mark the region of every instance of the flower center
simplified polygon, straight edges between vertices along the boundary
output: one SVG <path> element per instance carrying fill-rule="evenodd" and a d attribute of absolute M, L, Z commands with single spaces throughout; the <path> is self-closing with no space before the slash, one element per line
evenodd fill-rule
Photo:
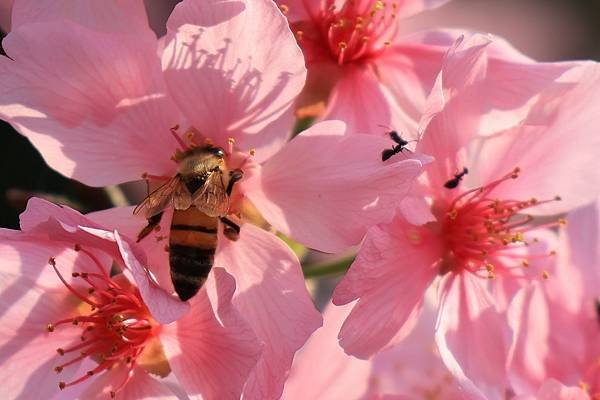
<path fill-rule="evenodd" d="M 64 278 L 57 267 L 55 259 L 50 257 L 49 262 L 68 291 L 81 302 L 75 313 L 76 315 L 48 324 L 46 328 L 48 332 L 54 332 L 58 327 L 78 330 L 80 342 L 65 348 L 58 348 L 57 352 L 68 360 L 54 368 L 58 374 L 65 368 L 78 363 L 89 357 L 97 363 L 96 367 L 70 382 L 59 381 L 59 386 L 61 390 L 85 381 L 94 375 L 114 367 L 127 367 L 126 378 L 118 385 L 112 388 L 109 395 L 113 398 L 126 385 L 133 375 L 133 371 L 149 342 L 155 338 L 159 326 L 151 317 L 140 296 L 139 291 L 131 287 L 126 280 L 121 284 L 117 282 L 118 276 L 110 277 L 97 258 L 88 251 L 76 245 L 76 249 L 89 256 L 98 272 L 73 272 L 72 277 L 82 280 L 82 285 L 71 285 Z M 164 359 L 164 354 L 159 355 Z"/>
<path fill-rule="evenodd" d="M 522 271 L 528 267 L 532 259 L 551 256 L 556 253 L 532 254 L 515 251 L 516 248 L 530 246 L 529 240 L 536 241 L 538 239 L 528 239 L 525 234 L 534 229 L 553 227 L 566 223 L 563 218 L 544 225 L 535 224 L 532 216 L 523 214 L 526 210 L 551 201 L 559 201 L 559 197 L 549 200 L 539 200 L 532 198 L 527 200 L 499 199 L 492 196 L 493 190 L 500 185 L 519 177 L 520 169 L 516 167 L 511 173 L 485 186 L 462 193 L 452 201 L 441 216 L 442 232 L 448 251 L 440 269 L 441 274 L 451 271 L 459 272 L 465 270 L 482 277 L 493 279 L 498 273 L 526 277 Z M 548 278 L 548 272 L 544 270 L 541 274 L 543 278 Z"/>
<path fill-rule="evenodd" d="M 392 39 L 397 33 L 397 25 L 395 21 L 398 4 L 377 0 L 347 0 L 340 6 L 336 6 L 334 0 L 327 0 L 325 5 L 318 15 L 312 16 L 313 21 L 316 22 L 316 29 L 305 22 L 293 24 L 292 28 L 296 33 L 298 41 L 305 51 L 324 46 L 338 64 L 342 64 L 354 62 L 364 58 L 376 56 L 389 46 Z"/>

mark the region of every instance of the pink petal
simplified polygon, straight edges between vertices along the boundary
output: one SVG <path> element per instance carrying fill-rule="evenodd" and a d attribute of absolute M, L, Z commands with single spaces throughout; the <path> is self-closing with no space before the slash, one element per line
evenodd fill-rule
<path fill-rule="evenodd" d="M 140 367 L 133 368 L 133 376 L 127 383 L 125 387 L 117 392 L 117 398 L 128 399 L 156 399 L 171 400 L 175 398 L 174 393 L 159 379 L 153 377 Z M 122 366 L 106 371 L 92 382 L 83 394 L 81 398 L 93 400 L 104 400 L 110 397 L 110 392 L 119 386 L 126 378 L 127 368 Z"/>
<path fill-rule="evenodd" d="M 322 323 L 321 315 L 315 308 L 305 285 L 300 263 L 294 253 L 276 236 L 250 224 L 243 224 L 238 242 L 232 242 L 221 235 L 214 266 L 225 267 L 235 278 L 238 285 L 233 304 L 248 321 L 256 334 L 265 344 L 263 355 L 250 376 L 244 391 L 244 398 L 252 399 L 279 398 L 283 389 L 283 385 L 296 351 L 303 346 L 308 338 Z"/>
<path fill-rule="evenodd" d="M 339 333 L 340 344 L 347 353 L 362 358 L 366 358 L 398 340 L 396 336 L 406 325 L 410 326 L 418 316 L 425 291 L 437 274 L 435 263 L 441 256 L 441 244 L 424 229 L 413 227 L 398 218 L 388 225 L 376 226 L 369 230 L 355 261 L 346 275 L 334 290 L 333 301 L 335 305 L 346 304 L 360 297 Z"/>
<path fill-rule="evenodd" d="M 160 337 L 171 368 L 180 383 L 190 396 L 201 394 L 203 399 L 209 400 L 222 399 L 239 399 L 248 375 L 260 357 L 261 347 L 256 337 L 249 326 L 232 305 L 231 299 L 235 289 L 235 280 L 221 268 L 213 268 L 214 283 L 210 276 L 206 286 L 214 285 L 218 304 L 212 304 L 206 290 L 202 290 L 191 300 L 193 311 L 173 324 L 164 326 Z"/>
<path fill-rule="evenodd" d="M 142 0 L 93 0 L 89 1 L 55 0 L 18 0 L 13 7 L 12 18 L 12 25 L 13 29 L 25 24 L 51 21 L 70 20 L 93 30 L 102 31 L 138 31 L 149 30 L 148 22 Z"/>
<path fill-rule="evenodd" d="M 48 398 L 54 393 L 59 393 L 58 384 L 59 380 L 70 380 L 77 371 L 76 368 L 65 368 L 60 377 L 53 371 L 54 367 L 64 362 L 55 350 L 60 347 L 65 348 L 79 341 L 79 335 L 71 329 L 57 329 L 51 334 L 46 331 L 47 324 L 68 317 L 74 310 L 74 304 L 68 300 L 69 294 L 66 289 L 39 285 L 35 281 L 37 275 L 44 269 L 48 269 L 48 255 L 42 262 L 36 254 L 27 253 L 32 242 L 16 243 L 7 243 L 1 240 L 0 252 L 3 261 L 0 265 L 0 364 L 4 366 L 0 371 L 2 382 L 2 394 L 7 398 L 23 398 L 27 399 Z M 64 272 L 70 274 L 69 270 L 71 266 L 63 257 L 59 265 Z M 39 253 L 55 254 L 52 248 L 42 245 L 39 249 Z M 11 246 L 23 259 L 15 259 L 10 250 Z M 28 269 L 34 274 L 28 276 Z"/>
<path fill-rule="evenodd" d="M 40 287 L 48 289 L 64 289 L 64 285 L 49 264 L 50 257 L 55 259 L 57 267 L 67 282 L 73 285 L 78 284 L 76 279 L 71 279 L 71 272 L 76 271 L 97 271 L 89 258 L 74 250 L 73 246 L 66 243 L 51 241 L 45 238 L 27 234 L 17 231 L 12 231 L 18 233 L 9 237 L 0 234 L 0 258 L 8 271 L 4 277 L 5 281 L 3 296 L 13 296 L 10 301 L 18 301 L 23 294 L 17 291 L 13 293 L 11 286 L 14 282 L 19 288 L 18 281 L 25 278 Z M 104 254 L 93 251 L 100 260 L 108 272 L 111 262 Z"/>
<path fill-rule="evenodd" d="M 412 133 L 416 131 L 416 122 L 396 103 L 392 94 L 385 85 L 381 83 L 376 73 L 370 68 L 347 66 L 343 71 L 330 94 L 326 110 L 321 119 L 336 119 L 343 120 L 347 125 L 347 130 L 350 134 L 361 133 L 366 133 L 384 136 L 386 131 L 393 129 L 403 132 L 408 132 Z"/>
<path fill-rule="evenodd" d="M 329 303 L 323 314 L 324 321 L 323 327 L 316 331 L 296 357 L 288 378 L 282 398 L 289 400 L 318 399 L 358 399 L 367 391 L 371 369 L 371 362 L 361 360 L 348 356 L 335 342 L 340 328 L 352 307 L 348 306 L 336 307 Z"/>
<path fill-rule="evenodd" d="M 560 232 L 559 262 L 553 274 L 555 278 L 549 282 L 548 293 L 553 300 L 575 314 L 580 313 L 585 314 L 589 303 L 595 301 L 600 283 L 600 272 L 598 268 L 600 264 L 600 249 L 598 245 L 600 238 L 600 201 L 597 201 L 587 206 L 578 209 L 568 214 L 567 227 Z M 561 284 L 564 282 L 569 282 L 568 286 Z"/>
<path fill-rule="evenodd" d="M 522 127 L 518 127 L 488 140 L 484 144 L 478 157 L 479 163 L 475 166 L 483 181 L 496 179 L 518 166 L 522 170 L 519 178 L 498 188 L 496 196 L 507 198 L 528 199 L 532 197 L 540 199 L 552 199 L 559 194 L 563 200 L 559 202 L 554 202 L 531 209 L 530 213 L 560 213 L 589 202 L 598 197 L 600 185 L 594 183 L 600 181 L 600 171 L 592 166 L 600 149 L 600 138 L 590 130 L 590 126 L 594 126 L 597 114 L 593 105 L 599 101 L 600 68 L 594 63 L 581 63 L 579 67 L 573 68 L 562 76 L 559 83 L 543 94 L 530 112 Z"/>
<path fill-rule="evenodd" d="M 291 105 L 305 83 L 306 72 L 301 51 L 297 45 L 286 20 L 273 2 L 268 0 L 238 1 L 226 1 L 212 0 L 199 2 L 186 0 L 176 6 L 168 22 L 167 42 L 162 59 L 165 75 L 171 94 L 191 123 L 200 133 L 209 137 L 216 143 L 225 146 L 229 137 L 235 138 L 237 147 L 243 150 L 256 149 L 257 159 L 262 161 L 274 154 L 288 139 L 293 120 Z"/>
<path fill-rule="evenodd" d="M 480 115 L 472 111 L 479 107 L 483 95 L 477 91 L 479 84 L 485 76 L 487 61 L 485 50 L 490 43 L 488 39 L 480 35 L 476 35 L 467 39 L 460 37 L 448 51 L 444 60 L 441 71 L 436 80 L 428 100 L 419 128 L 423 135 L 417 146 L 417 151 L 433 156 L 436 160 L 428 169 L 428 176 L 429 186 L 435 188 L 442 188 L 447 179 L 465 166 L 463 150 L 476 134 Z M 438 197 L 448 196 L 447 190 L 438 192 Z"/>
<path fill-rule="evenodd" d="M 447 30 L 435 30 L 422 32 L 405 36 L 388 48 L 377 58 L 376 63 L 379 81 L 393 94 L 394 99 L 414 123 L 408 127 L 415 129 L 425 107 L 426 101 L 442 65 L 442 61 L 448 49 L 463 32 Z M 403 128 L 393 126 L 397 129 Z"/>
<path fill-rule="evenodd" d="M 337 252 L 359 243 L 368 228 L 373 225 L 391 220 L 399 203 L 421 171 L 422 162 L 399 155 L 386 164 L 381 162 L 381 151 L 391 146 L 389 138 L 366 135 L 344 135 L 344 124 L 338 121 L 327 121 L 315 125 L 297 136 L 276 155 L 267 162 L 259 173 L 241 184 L 246 195 L 275 228 L 309 247 L 328 252 Z"/>
<path fill-rule="evenodd" d="M 505 368 L 507 357 L 509 336 L 506 324 L 500 314 L 495 310 L 492 299 L 483 286 L 481 278 L 474 277 L 465 272 L 464 274 L 447 276 L 442 283 L 441 293 L 443 297 L 438 316 L 436 339 L 442 360 L 464 389 L 474 398 L 490 400 L 499 400 L 504 399 L 506 384 L 506 375 Z"/>
<path fill-rule="evenodd" d="M 433 301 L 438 288 L 432 284 L 426 293 L 421 315 L 417 319 L 415 328 L 403 341 L 396 346 L 376 355 L 373 360 L 373 369 L 370 381 L 370 393 L 403 393 L 412 399 L 421 398 L 424 393 L 435 393 L 439 399 L 463 399 L 464 392 L 452 377 L 440 358 L 434 339 L 434 332 L 436 320 L 437 306 Z"/>
<path fill-rule="evenodd" d="M 579 387 L 571 386 L 573 387 L 568 387 L 553 379 L 547 379 L 537 393 L 537 400 L 590 400 L 590 398 L 586 392 Z"/>
<path fill-rule="evenodd" d="M 523 289 L 514 297 L 507 314 L 508 320 L 514 335 L 513 343 L 510 350 L 510 357 L 509 378 L 516 393 L 533 393 L 541 384 L 547 376 L 546 366 L 544 361 L 549 354 L 550 321 L 548 306 L 541 287 L 536 285 Z"/>
<path fill-rule="evenodd" d="M 0 117 L 10 123 L 33 143 L 50 166 L 61 173 L 90 185 L 100 186 L 139 179 L 144 172 L 160 175 L 173 172 L 175 165 L 170 159 L 177 145 L 167 129 L 180 122 L 179 114 L 172 102 L 165 96 L 159 62 L 156 55 L 157 40 L 149 29 L 121 32 L 96 32 L 67 20 L 57 20 L 32 24 L 25 24 L 12 31 L 2 43 L 10 58 L 0 57 L 0 95 L 3 100 L 0 110 Z"/>

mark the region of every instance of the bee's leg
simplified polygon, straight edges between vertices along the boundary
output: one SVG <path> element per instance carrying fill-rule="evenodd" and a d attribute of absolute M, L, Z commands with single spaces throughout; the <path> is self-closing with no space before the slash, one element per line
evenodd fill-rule
<path fill-rule="evenodd" d="M 137 242 L 139 242 L 153 231 L 159 224 L 163 214 L 163 212 L 161 212 L 147 219 L 148 223 L 140 232 L 138 235 L 136 243 Z"/>
<path fill-rule="evenodd" d="M 233 241 L 237 241 L 239 237 L 240 231 L 240 226 L 226 217 L 220 217 L 220 219 L 224 226 L 224 230 L 223 232 L 226 237 L 230 240 Z"/>
<path fill-rule="evenodd" d="M 227 195 L 230 196 L 232 192 L 234 184 L 240 180 L 241 180 L 243 176 L 243 172 L 240 169 L 236 169 L 230 172 L 230 179 L 227 187 L 226 190 Z"/>

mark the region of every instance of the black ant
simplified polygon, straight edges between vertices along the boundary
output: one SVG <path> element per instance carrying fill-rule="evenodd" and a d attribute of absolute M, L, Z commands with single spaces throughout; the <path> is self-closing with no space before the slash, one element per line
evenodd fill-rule
<path fill-rule="evenodd" d="M 453 178 L 447 181 L 444 185 L 444 187 L 449 189 L 453 189 L 457 187 L 464 176 L 465 175 L 469 173 L 468 168 L 464 167 L 462 172 L 455 174 Z"/>
<path fill-rule="evenodd" d="M 405 150 L 411 151 L 405 147 L 409 142 L 404 139 L 394 130 L 388 132 L 390 137 L 394 142 L 398 144 L 390 149 L 384 149 L 381 154 L 382 158 L 382 161 L 386 161 L 393 156 Z"/>

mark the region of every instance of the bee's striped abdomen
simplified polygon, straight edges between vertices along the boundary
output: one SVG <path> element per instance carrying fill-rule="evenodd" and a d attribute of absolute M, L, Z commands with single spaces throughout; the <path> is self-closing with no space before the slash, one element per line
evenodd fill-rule
<path fill-rule="evenodd" d="M 218 218 L 210 217 L 193 207 L 186 210 L 174 210 L 169 243 L 169 252 L 171 277 L 175 290 L 181 299 L 185 301 L 194 296 L 202 286 L 206 280 L 214 262 L 214 256 L 217 244 L 217 236 Z"/>

